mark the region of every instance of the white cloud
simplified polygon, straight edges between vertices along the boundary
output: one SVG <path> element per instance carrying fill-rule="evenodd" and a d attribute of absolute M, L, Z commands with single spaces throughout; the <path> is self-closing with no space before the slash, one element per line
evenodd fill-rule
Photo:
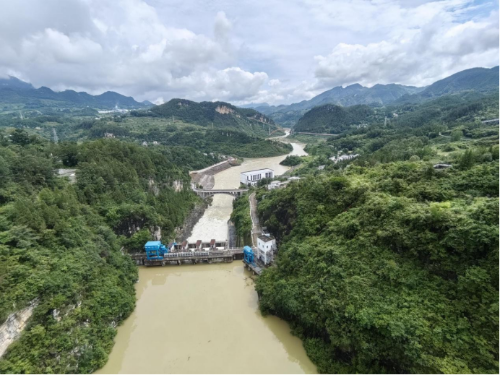
<path fill-rule="evenodd" d="M 498 0 L 487 0 L 479 4 L 471 0 L 291 0 L 285 3 L 262 0 L 231 2 L 224 0 L 66 0 L 17 0 L 3 3 L 0 17 L 0 75 L 13 74 L 38 86 L 44 85 L 59 90 L 68 88 L 96 93 L 112 90 L 143 100 L 164 101 L 176 96 L 196 100 L 223 100 L 241 103 L 253 101 L 275 104 L 301 101 L 331 87 L 359 82 L 366 85 L 394 82 L 405 84 L 424 85 L 460 70 L 477 66 L 498 65 Z"/>
<path fill-rule="evenodd" d="M 198 34 L 186 29 L 171 27 L 160 20 L 155 9 L 141 0 L 102 1 L 92 0 L 78 1 L 68 0 L 77 9 L 84 9 L 78 18 L 86 18 L 72 28 L 58 28 L 59 2 L 48 1 L 44 9 L 45 13 L 55 13 L 54 17 L 27 28 L 25 33 L 15 30 L 14 36 L 6 30 L 0 34 L 0 46 L 3 52 L 0 56 L 0 73 L 19 71 L 36 86 L 44 85 L 60 90 L 68 88 L 99 93 L 105 90 L 114 90 L 144 99 L 163 92 L 207 100 L 213 98 L 238 99 L 253 95 L 267 81 L 267 74 L 258 72 L 252 73 L 232 66 L 231 23 L 223 12 L 218 12 L 213 19 L 214 37 Z M 12 10 L 8 13 L 10 25 L 28 21 L 24 13 L 27 1 L 19 1 L 18 8 L 24 11 L 18 14 Z M 0 15 L 0 29 L 6 25 L 5 15 Z"/>
<path fill-rule="evenodd" d="M 230 33 L 232 29 L 232 23 L 227 19 L 226 15 L 223 11 L 219 11 L 215 19 L 214 28 L 214 35 L 216 40 L 224 44 L 229 43 Z"/>
<path fill-rule="evenodd" d="M 190 92 L 190 97 L 197 100 L 241 100 L 256 95 L 260 88 L 267 80 L 267 74 L 263 72 L 249 73 L 237 67 L 232 67 L 223 70 L 204 72 L 197 72 L 187 76 L 172 80 L 171 87 L 175 90 Z"/>
<path fill-rule="evenodd" d="M 420 25 L 417 27 L 400 28 L 397 33 L 393 31 L 390 38 L 372 43 L 362 44 L 338 43 L 328 55 L 319 55 L 315 57 L 316 65 L 315 75 L 319 81 L 316 87 L 327 87 L 357 83 L 369 86 L 378 83 L 400 83 L 421 86 L 430 84 L 437 80 L 462 70 L 479 66 L 493 66 L 498 64 L 498 46 L 499 42 L 498 13 L 494 12 L 487 18 L 460 23 L 455 21 L 454 13 L 462 14 L 463 9 L 451 11 L 447 9 L 452 5 L 459 6 L 464 1 L 445 2 L 446 6 L 442 4 L 439 12 L 434 5 L 429 11 L 429 4 L 425 4 L 414 10 L 413 14 L 406 17 L 410 26 Z"/>

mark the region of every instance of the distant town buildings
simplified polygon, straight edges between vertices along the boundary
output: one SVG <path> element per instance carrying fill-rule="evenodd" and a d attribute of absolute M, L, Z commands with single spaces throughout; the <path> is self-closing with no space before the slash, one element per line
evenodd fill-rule
<path fill-rule="evenodd" d="M 264 178 L 274 178 L 274 172 L 272 169 L 266 168 L 264 169 L 257 170 L 242 172 L 240 175 L 240 182 L 245 185 L 250 186 L 255 186 L 259 180 L 260 180 Z"/>
<path fill-rule="evenodd" d="M 113 113 L 126 113 L 130 111 L 127 109 L 121 109 L 117 107 L 119 106 L 115 106 L 115 108 L 111 110 L 98 110 L 98 113 L 102 114 Z"/>
<path fill-rule="evenodd" d="M 270 190 L 278 189 L 279 188 L 283 188 L 287 186 L 291 182 L 300 180 L 302 178 L 298 177 L 294 176 L 295 177 L 289 177 L 286 181 L 282 181 L 276 180 L 267 185 L 267 189 Z"/>
<path fill-rule="evenodd" d="M 281 181 L 276 180 L 274 181 L 273 181 L 267 186 L 268 190 L 273 190 L 279 188 L 282 183 Z"/>

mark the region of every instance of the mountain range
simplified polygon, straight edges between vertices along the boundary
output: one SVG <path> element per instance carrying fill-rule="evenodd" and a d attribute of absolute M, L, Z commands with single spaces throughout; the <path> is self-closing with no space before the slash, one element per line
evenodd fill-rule
<path fill-rule="evenodd" d="M 413 95 L 405 95 L 396 100 L 397 103 L 412 102 L 417 102 L 450 94 L 460 93 L 466 91 L 474 91 L 486 93 L 495 91 L 499 89 L 499 66 L 491 68 L 474 68 L 462 71 L 445 78 L 434 83 Z"/>
<path fill-rule="evenodd" d="M 99 95 L 91 95 L 85 92 L 77 92 L 73 90 L 67 90 L 60 92 L 56 92 L 47 87 L 43 86 L 37 89 L 30 84 L 14 77 L 9 77 L 5 79 L 0 79 L 0 104 L 22 104 L 26 107 L 31 108 L 43 107 L 48 105 L 52 106 L 71 107 L 90 107 L 98 109 L 107 109 L 120 108 L 124 109 L 145 108 L 154 105 L 147 101 L 141 102 L 137 102 L 134 98 L 125 96 L 112 91 L 108 91 Z"/>
<path fill-rule="evenodd" d="M 489 92 L 498 90 L 499 76 L 499 66 L 492 68 L 473 68 L 459 72 L 425 87 L 406 86 L 397 84 L 378 84 L 371 87 L 365 87 L 359 84 L 355 84 L 345 87 L 336 87 L 320 94 L 311 99 L 288 105 L 270 106 L 266 103 L 250 104 L 246 106 L 253 108 L 266 115 L 282 126 L 293 127 L 306 112 L 315 107 L 326 104 L 333 104 L 343 106 L 350 106 L 363 104 L 373 106 L 381 106 L 393 103 L 418 102 L 445 95 L 471 90 L 482 92 Z"/>
<path fill-rule="evenodd" d="M 227 103 L 217 102 L 207 102 L 197 103 L 181 99 L 173 99 L 169 102 L 154 108 L 153 112 L 160 115 L 184 117 L 203 125 L 214 122 L 220 125 L 232 119 L 231 127 L 238 126 L 243 128 L 252 123 L 267 124 L 268 128 L 276 128 L 276 124 L 292 128 L 306 112 L 315 107 L 327 104 L 333 104 L 346 107 L 356 105 L 383 106 L 388 104 L 417 103 L 440 96 L 468 91 L 487 92 L 498 90 L 499 70 L 498 66 L 493 68 L 473 68 L 459 72 L 425 87 L 406 86 L 397 84 L 378 84 L 371 87 L 365 87 L 359 84 L 355 84 L 345 87 L 336 87 L 322 93 L 311 99 L 288 105 L 271 106 L 266 103 L 249 104 L 239 108 Z M 36 109 L 42 107 L 89 107 L 97 109 L 111 109 L 115 108 L 132 109 L 143 109 L 154 106 L 150 101 L 138 102 L 132 98 L 110 91 L 95 96 L 87 93 L 68 90 L 57 92 L 47 87 L 34 88 L 31 84 L 12 77 L 0 80 L 0 104 L 4 110 L 26 108 Z M 229 113 L 220 113 L 215 109 L 219 107 L 228 109 Z M 187 107 L 191 108 L 195 113 L 188 114 Z"/>

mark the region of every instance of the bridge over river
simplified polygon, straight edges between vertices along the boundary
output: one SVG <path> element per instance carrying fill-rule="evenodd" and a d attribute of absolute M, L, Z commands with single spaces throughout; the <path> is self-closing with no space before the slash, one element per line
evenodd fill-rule
<path fill-rule="evenodd" d="M 199 196 L 203 198 L 208 198 L 206 197 L 212 196 L 216 194 L 225 194 L 232 195 L 236 197 L 238 197 L 247 192 L 248 192 L 248 189 L 193 189 L 194 192 Z"/>

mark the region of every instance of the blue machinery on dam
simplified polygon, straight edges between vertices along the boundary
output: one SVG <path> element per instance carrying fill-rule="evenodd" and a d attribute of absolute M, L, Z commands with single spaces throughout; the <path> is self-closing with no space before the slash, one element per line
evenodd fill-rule
<path fill-rule="evenodd" d="M 243 257 L 243 248 L 229 248 L 226 241 L 217 241 L 213 239 L 210 241 L 203 241 L 199 240 L 194 243 L 189 243 L 185 241 L 180 244 L 173 242 L 168 245 L 161 244 L 161 241 L 148 241 L 144 247 L 145 252 L 130 254 L 130 255 L 137 265 L 154 266 L 163 266 L 175 264 L 193 264 L 204 263 L 231 262 L 234 260 L 241 260 Z"/>
<path fill-rule="evenodd" d="M 249 246 L 244 246 L 243 251 L 243 262 L 245 265 L 245 267 L 257 275 L 260 275 L 262 271 L 262 268 L 257 265 L 256 262 L 256 258 L 254 254 L 253 249 Z"/>
<path fill-rule="evenodd" d="M 146 253 L 147 260 L 159 260 L 164 258 L 165 254 L 168 254 L 170 247 L 172 247 L 172 244 L 168 247 L 162 244 L 161 241 L 149 241 L 145 244 L 144 248 Z M 177 243 L 173 243 L 174 246 Z"/>
<path fill-rule="evenodd" d="M 167 245 L 162 244 L 161 241 L 149 241 L 144 245 L 145 252 L 141 253 L 131 254 L 131 258 L 135 261 L 137 265 L 154 266 L 158 266 L 205 263 L 228 263 L 234 260 L 243 260 L 244 266 L 258 276 L 263 270 L 256 263 L 256 257 L 252 248 L 248 246 L 241 248 L 228 248 L 226 242 L 217 242 L 213 240 L 206 242 L 199 240 L 195 243 L 189 243 L 185 240 L 181 245 L 174 242 Z"/>

